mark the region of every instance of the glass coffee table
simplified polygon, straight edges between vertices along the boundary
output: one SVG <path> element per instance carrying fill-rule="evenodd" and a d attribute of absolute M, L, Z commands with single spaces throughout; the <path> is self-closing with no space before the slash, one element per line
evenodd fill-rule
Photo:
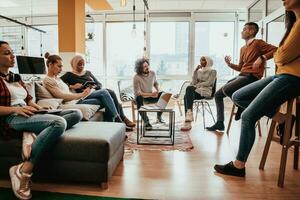
<path fill-rule="evenodd" d="M 137 127 L 137 144 L 158 145 L 174 145 L 175 131 L 175 111 L 172 109 L 147 109 L 141 108 L 138 110 Z M 159 124 L 159 126 L 153 125 L 154 126 L 150 129 L 146 129 L 144 121 L 142 120 L 140 115 L 144 113 L 156 113 L 158 112 L 167 113 L 168 117 L 168 119 L 166 119 L 167 123 L 165 124 Z"/>

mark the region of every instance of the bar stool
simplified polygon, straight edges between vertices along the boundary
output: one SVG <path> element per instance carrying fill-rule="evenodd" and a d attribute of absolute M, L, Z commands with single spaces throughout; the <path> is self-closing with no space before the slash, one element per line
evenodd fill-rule
<path fill-rule="evenodd" d="M 275 136 L 274 132 L 276 125 L 285 122 L 284 134 L 283 139 L 281 156 L 279 173 L 278 180 L 278 186 L 283 188 L 284 183 L 285 171 L 287 158 L 288 150 L 291 146 L 294 146 L 294 169 L 298 169 L 299 152 L 300 138 L 299 140 L 300 126 L 300 99 L 299 97 L 289 100 L 287 104 L 287 110 L 285 114 L 278 111 L 272 119 L 271 125 L 266 142 L 262 157 L 260 162 L 259 169 L 263 170 L 265 165 L 271 142 L 272 141 L 280 142 L 279 138 Z M 296 117 L 295 136 L 294 138 L 290 138 L 293 129 L 292 124 L 293 126 L 292 119 L 292 113 L 293 103 L 296 98 Z"/>
<path fill-rule="evenodd" d="M 226 134 L 229 135 L 229 133 L 231 126 L 232 120 L 234 116 L 236 113 L 235 109 L 236 107 L 234 103 L 233 105 L 230 116 L 229 121 L 227 127 Z M 260 120 L 258 120 L 256 124 L 256 126 L 258 129 L 259 134 L 260 138 L 262 136 L 261 129 Z"/>

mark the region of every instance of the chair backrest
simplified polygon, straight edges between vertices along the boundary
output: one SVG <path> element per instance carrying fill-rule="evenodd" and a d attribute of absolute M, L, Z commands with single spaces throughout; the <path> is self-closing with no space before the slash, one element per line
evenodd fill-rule
<path fill-rule="evenodd" d="M 187 87 L 190 85 L 191 81 L 186 80 L 186 81 L 183 82 L 181 86 L 180 91 L 179 91 L 177 99 L 182 100 L 184 99 L 185 92 Z"/>
<path fill-rule="evenodd" d="M 127 102 L 133 100 L 134 100 L 134 96 L 133 87 L 134 86 L 130 85 L 126 87 L 122 88 L 122 81 L 120 80 L 116 83 L 118 84 L 119 96 L 121 101 L 123 102 Z"/>

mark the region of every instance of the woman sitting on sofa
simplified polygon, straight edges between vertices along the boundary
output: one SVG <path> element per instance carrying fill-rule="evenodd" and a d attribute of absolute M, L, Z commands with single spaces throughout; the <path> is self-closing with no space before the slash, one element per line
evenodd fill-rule
<path fill-rule="evenodd" d="M 58 115 L 42 114 L 35 114 L 36 111 L 42 109 L 40 106 L 33 102 L 31 97 L 25 87 L 24 82 L 22 82 L 20 75 L 10 72 L 9 69 L 13 67 L 15 63 L 15 57 L 11 48 L 8 43 L 4 41 L 0 41 L 0 122 L 1 135 L 8 138 L 12 132 L 18 133 L 27 132 L 32 132 L 32 134 L 26 134 L 30 137 L 23 137 L 22 154 L 24 162 L 11 167 L 9 171 L 13 192 L 20 199 L 30 199 L 32 195 L 31 196 L 30 180 L 35 164 L 37 164 L 45 151 L 52 148 L 62 134 L 64 133 L 65 129 L 77 124 L 82 118 L 82 113 L 78 110 L 67 110 L 61 111 Z"/>
<path fill-rule="evenodd" d="M 83 57 L 79 55 L 75 55 L 72 59 L 70 63 L 72 68 L 72 72 L 66 72 L 61 78 L 65 83 L 69 85 L 69 88 L 79 93 L 83 91 L 82 87 L 84 83 L 91 82 L 93 83 L 96 90 L 100 90 L 102 87 L 102 85 L 90 71 L 84 69 L 85 65 L 85 61 Z M 131 122 L 124 114 L 122 106 L 118 101 L 118 99 L 114 91 L 109 89 L 105 89 L 108 91 L 114 102 L 114 104 L 122 120 L 126 125 L 128 127 L 134 127 L 135 123 Z"/>
<path fill-rule="evenodd" d="M 44 57 L 47 59 L 46 64 L 48 68 L 48 72 L 46 77 L 44 78 L 43 83 L 44 87 L 51 93 L 53 97 L 63 99 L 65 103 L 70 104 L 87 104 L 98 105 L 105 108 L 106 115 L 110 116 L 105 118 L 108 121 L 120 121 L 120 117 L 117 111 L 112 98 L 106 90 L 94 90 L 92 87 L 88 86 L 80 93 L 74 93 L 70 92 L 69 87 L 58 76 L 62 70 L 63 65 L 62 64 L 62 59 L 57 55 L 51 55 L 47 52 Z"/>
<path fill-rule="evenodd" d="M 206 56 L 202 56 L 200 59 L 200 63 L 195 69 L 192 77 L 192 81 L 190 85 L 186 88 L 186 92 L 184 98 L 185 114 L 186 112 L 185 118 L 185 122 L 183 126 L 181 128 L 182 131 L 188 131 L 192 128 L 191 123 L 193 120 L 193 104 L 194 100 L 200 99 L 204 99 L 206 97 L 211 97 L 212 93 L 213 86 L 215 82 L 217 73 L 216 70 L 212 69 L 213 63 L 212 59 L 211 58 Z"/>

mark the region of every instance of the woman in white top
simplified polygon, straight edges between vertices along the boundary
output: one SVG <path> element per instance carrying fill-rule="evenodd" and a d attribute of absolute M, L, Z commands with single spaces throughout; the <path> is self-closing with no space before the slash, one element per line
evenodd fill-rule
<path fill-rule="evenodd" d="M 9 71 L 15 64 L 15 57 L 9 44 L 4 41 L 0 41 L 0 128 L 2 137 L 10 137 L 12 133 L 22 134 L 24 132 L 31 132 L 28 136 L 23 139 L 22 152 L 23 162 L 10 168 L 9 172 L 13 191 L 16 196 L 20 199 L 30 199 L 31 197 L 30 180 L 35 164 L 37 164 L 45 151 L 53 147 L 62 134 L 64 133 L 65 129 L 70 127 L 77 123 L 82 119 L 82 115 L 79 110 L 64 110 L 57 115 L 43 114 L 35 114 L 35 112 L 43 108 L 33 102 L 31 97 L 28 93 L 20 76 Z"/>
<path fill-rule="evenodd" d="M 212 70 L 213 62 L 211 58 L 206 56 L 202 56 L 200 59 L 200 63 L 195 69 L 193 73 L 191 85 L 186 88 L 186 92 L 184 98 L 185 111 L 186 115 L 185 120 L 186 123 L 181 128 L 182 131 L 187 131 L 191 129 L 192 128 L 191 123 L 193 120 L 193 101 L 197 99 L 203 99 L 206 97 L 211 97 L 214 84 L 215 84 L 217 72 L 213 68 Z"/>

